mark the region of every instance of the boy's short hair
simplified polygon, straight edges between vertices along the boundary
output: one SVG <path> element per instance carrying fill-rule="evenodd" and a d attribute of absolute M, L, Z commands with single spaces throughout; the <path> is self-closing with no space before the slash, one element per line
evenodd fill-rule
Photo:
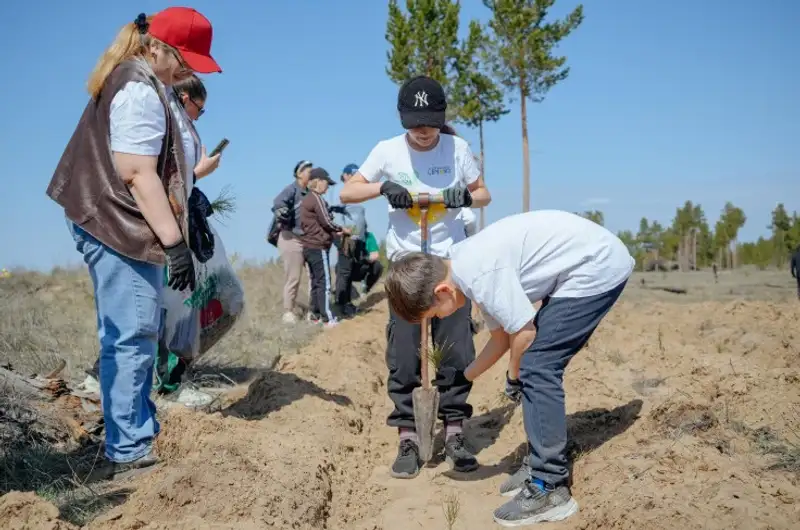
<path fill-rule="evenodd" d="M 398 259 L 390 264 L 385 281 L 385 289 L 391 310 L 403 319 L 413 323 L 421 321 L 423 314 L 433 307 L 435 298 L 434 291 L 435 287 L 446 279 L 448 271 L 444 258 L 420 252 L 410 252 L 404 254 Z"/>

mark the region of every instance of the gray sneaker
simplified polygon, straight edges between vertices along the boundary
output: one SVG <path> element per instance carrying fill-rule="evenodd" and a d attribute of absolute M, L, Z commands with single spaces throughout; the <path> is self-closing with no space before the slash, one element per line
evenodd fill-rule
<path fill-rule="evenodd" d="M 542 485 L 528 480 L 515 498 L 494 511 L 494 521 L 503 527 L 519 527 L 544 522 L 560 521 L 569 517 L 578 511 L 578 503 L 572 498 L 568 487 L 564 486 L 555 487 L 548 485 Z"/>
<path fill-rule="evenodd" d="M 500 495 L 506 497 L 515 497 L 522 489 L 526 480 L 530 479 L 531 470 L 529 464 L 529 457 L 527 454 L 523 459 L 522 464 L 519 469 L 508 478 L 500 487 Z"/>

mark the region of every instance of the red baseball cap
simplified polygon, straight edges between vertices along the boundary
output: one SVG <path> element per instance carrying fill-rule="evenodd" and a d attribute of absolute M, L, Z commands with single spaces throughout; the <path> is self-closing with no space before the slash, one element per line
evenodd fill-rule
<path fill-rule="evenodd" d="M 177 49 L 188 66 L 194 71 L 200 73 L 206 73 L 223 72 L 220 67 L 210 54 L 213 32 L 211 24 L 208 19 L 193 8 L 183 7 L 169 7 L 153 15 L 149 23 L 148 33 L 153 37 Z"/>

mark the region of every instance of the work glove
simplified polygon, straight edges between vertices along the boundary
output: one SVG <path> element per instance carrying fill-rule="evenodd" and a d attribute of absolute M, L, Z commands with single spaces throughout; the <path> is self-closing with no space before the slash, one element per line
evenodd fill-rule
<path fill-rule="evenodd" d="M 184 291 L 188 286 L 192 292 L 196 286 L 195 270 L 191 251 L 183 239 L 177 243 L 169 247 L 164 247 L 168 274 L 168 286 L 177 291 Z"/>
<path fill-rule="evenodd" d="M 472 198 L 468 189 L 464 187 L 456 186 L 457 187 L 447 188 L 442 191 L 443 202 L 446 208 L 451 209 L 455 209 L 465 207 L 470 207 L 472 204 Z"/>
<path fill-rule="evenodd" d="M 521 403 L 522 395 L 522 383 L 517 379 L 510 379 L 507 371 L 506 376 L 505 395 L 512 401 L 517 404 Z"/>
<path fill-rule="evenodd" d="M 385 181 L 380 188 L 380 194 L 387 198 L 388 201 L 393 208 L 402 209 L 410 209 L 413 205 L 413 199 L 410 193 L 407 189 L 396 183 L 389 181 Z"/>
<path fill-rule="evenodd" d="M 471 381 L 467 380 L 464 374 L 463 370 L 459 370 L 451 367 L 446 367 L 439 370 L 435 379 L 430 382 L 441 390 L 445 390 L 453 386 L 463 386 L 470 385 Z"/>

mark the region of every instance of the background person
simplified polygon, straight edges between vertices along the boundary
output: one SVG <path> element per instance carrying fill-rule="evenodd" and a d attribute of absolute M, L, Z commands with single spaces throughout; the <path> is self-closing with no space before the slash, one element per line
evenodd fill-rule
<path fill-rule="evenodd" d="M 313 163 L 305 160 L 297 163 L 293 171 L 294 181 L 283 189 L 274 199 L 272 211 L 276 218 L 280 231 L 278 242 L 278 248 L 284 271 L 283 308 L 284 306 L 283 322 L 289 324 L 297 322 L 296 307 L 296 300 L 300 282 L 305 264 L 302 244 L 299 238 L 303 233 L 301 226 L 299 208 L 308 191 L 307 187 Z"/>
<path fill-rule="evenodd" d="M 347 318 L 354 316 L 358 310 L 352 302 L 352 282 L 359 281 L 360 269 L 361 265 L 366 258 L 366 240 L 367 226 L 364 207 L 359 204 L 344 204 L 331 207 L 331 211 L 335 213 L 337 222 L 350 230 L 350 236 L 337 239 L 338 254 L 336 268 L 336 303 L 343 317 Z M 341 179 L 344 184 L 357 172 L 358 166 L 354 164 L 349 164 L 342 170 Z"/>
<path fill-rule="evenodd" d="M 202 145 L 196 129 L 193 123 L 203 114 L 207 95 L 206 89 L 202 81 L 194 73 L 185 79 L 179 80 L 172 85 L 172 92 L 175 97 L 169 97 L 170 106 L 178 122 L 185 153 L 194 153 L 186 159 L 197 160 L 194 170 L 195 180 L 207 176 L 216 170 L 220 163 L 221 153 L 209 158 L 206 154 L 206 150 L 203 145 L 198 157 L 198 147 Z M 160 351 L 163 347 L 160 343 L 156 369 L 158 384 L 158 390 L 162 392 L 172 392 L 177 390 L 186 367 L 181 358 L 170 359 Z M 91 369 L 86 371 L 87 377 L 81 386 L 83 390 L 91 392 L 99 392 L 100 355 L 97 359 Z M 167 368 L 173 366 L 171 370 Z"/>
<path fill-rule="evenodd" d="M 796 279 L 797 283 L 797 289 L 798 299 L 800 299 L 800 245 L 795 251 L 791 259 L 790 267 L 792 276 Z"/>
<path fill-rule="evenodd" d="M 458 216 L 460 207 L 485 206 L 492 200 L 467 142 L 456 136 L 442 133 L 447 105 L 444 91 L 440 84 L 429 77 L 419 76 L 408 81 L 399 90 L 397 106 L 405 133 L 377 143 L 355 176 L 346 182 L 341 193 L 342 203 L 358 203 L 383 195 L 389 202 L 389 223 L 386 241 L 387 257 L 390 263 L 406 251 L 420 251 L 421 235 L 419 226 L 407 211 L 413 204 L 411 192 L 443 193 L 448 210 L 429 215 L 429 252 L 445 257 L 451 245 L 467 238 L 464 223 Z M 420 385 L 419 364 L 420 324 L 406 321 L 390 311 L 387 333 L 388 392 L 395 406 L 387 421 L 388 425 L 399 428 L 399 448 L 391 473 L 395 478 L 413 478 L 420 472 L 419 442 L 415 429 L 411 390 Z M 477 460 L 467 448 L 462 432 L 462 421 L 472 416 L 472 407 L 467 403 L 471 382 L 454 386 L 441 394 L 439 416 L 445 423 L 445 452 L 447 460 L 456 471 L 472 471 L 478 467 Z M 473 326 L 470 316 L 470 306 L 466 306 L 446 318 L 431 321 L 433 343 L 445 351 L 440 369 L 451 367 L 463 370 L 474 359 Z"/>
<path fill-rule="evenodd" d="M 307 193 L 300 206 L 300 224 L 304 234 L 299 238 L 303 246 L 303 255 L 309 271 L 310 281 L 310 321 L 317 323 L 321 322 L 327 326 L 333 326 L 338 323 L 334 315 L 331 297 L 331 282 L 329 262 L 329 251 L 334 239 L 337 235 L 348 234 L 349 230 L 334 223 L 327 204 L 323 197 L 329 186 L 335 183 L 324 168 L 314 168 L 310 174 Z"/>
<path fill-rule="evenodd" d="M 160 429 L 150 395 L 161 317 L 161 293 L 166 263 L 169 287 L 177 290 L 194 289 L 195 275 L 192 253 L 188 245 L 188 200 L 194 163 L 184 149 L 176 118 L 170 106 L 170 85 L 196 72 L 222 72 L 210 54 L 212 28 L 208 20 L 192 8 L 172 7 L 158 13 L 149 19 L 143 14 L 123 27 L 97 64 L 87 83 L 91 98 L 59 162 L 46 194 L 64 208 L 67 224 L 92 278 L 101 348 L 100 381 L 105 430 L 105 457 L 112 463 L 111 474 L 152 466 L 158 460 L 152 452 L 153 441 Z"/>

